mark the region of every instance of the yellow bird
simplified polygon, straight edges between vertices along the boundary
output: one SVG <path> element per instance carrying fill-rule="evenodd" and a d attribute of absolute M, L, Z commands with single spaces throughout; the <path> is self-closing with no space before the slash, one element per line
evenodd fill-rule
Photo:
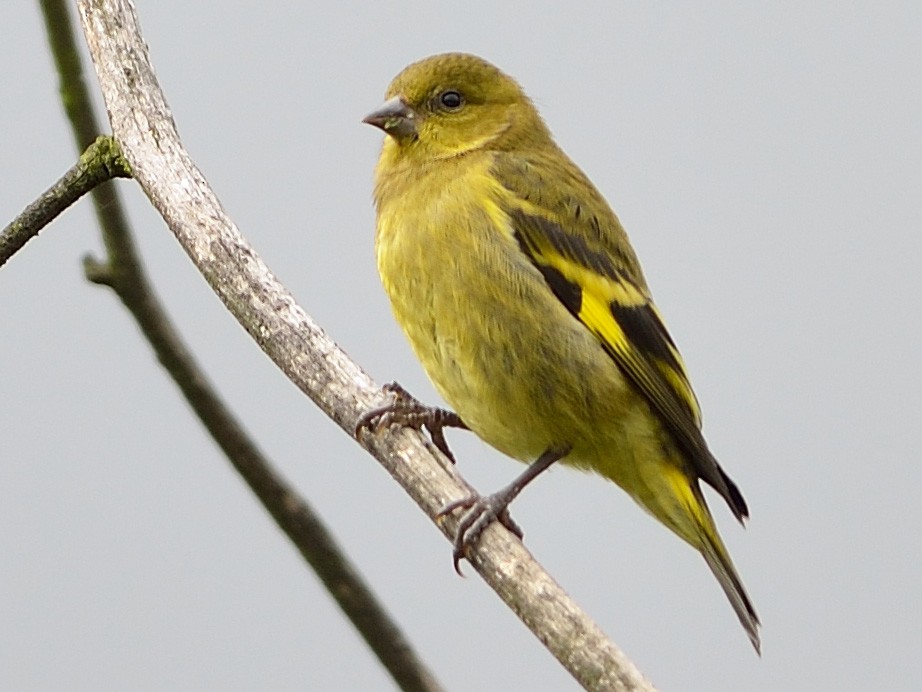
<path fill-rule="evenodd" d="M 363 120 L 387 133 L 375 172 L 377 266 L 395 315 L 435 387 L 457 414 L 407 403 L 406 397 L 364 416 L 359 426 L 384 421 L 428 426 L 436 443 L 447 452 L 441 432 L 442 425 L 463 425 L 503 453 L 531 465 L 511 485 L 488 497 L 473 496 L 448 505 L 442 513 L 466 508 L 455 544 L 455 565 L 489 522 L 498 520 L 521 536 L 507 512 L 508 504 L 528 482 L 556 461 L 597 472 L 623 488 L 637 503 L 702 554 L 726 594 L 757 651 L 759 620 L 717 530 L 698 483 L 702 480 L 719 492 L 740 522 L 749 514 L 743 496 L 715 459 L 702 436 L 700 411 L 681 357 L 654 304 L 637 259 L 618 217 L 587 177 L 557 145 L 535 107 L 517 83 L 493 65 L 473 55 L 453 53 L 426 58 L 405 68 L 389 85 L 385 103 Z"/>

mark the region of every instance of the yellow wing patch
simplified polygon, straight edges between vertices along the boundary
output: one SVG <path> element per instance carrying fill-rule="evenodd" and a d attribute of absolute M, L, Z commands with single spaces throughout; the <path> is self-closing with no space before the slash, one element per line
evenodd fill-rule
<path fill-rule="evenodd" d="M 697 450 L 702 442 L 698 432 L 701 419 L 699 406 L 688 379 L 683 361 L 647 292 L 624 277 L 605 254 L 577 237 L 565 233 L 559 225 L 541 216 L 515 211 L 510 214 L 510 220 L 519 244 L 546 278 L 551 288 L 567 307 L 599 340 L 603 348 L 631 379 L 683 445 Z"/>
<path fill-rule="evenodd" d="M 600 344 L 648 403 L 677 444 L 699 478 L 711 485 L 723 496 L 739 521 L 749 514 L 741 493 L 719 466 L 701 434 L 701 413 L 680 355 L 647 291 L 639 265 L 629 248 L 621 224 L 587 180 L 573 180 L 572 171 L 558 169 L 543 159 L 536 165 L 528 159 L 496 155 L 492 179 L 497 181 L 493 199 L 503 217 L 496 227 L 501 233 L 509 233 L 527 258 L 543 276 L 554 296 L 598 339 Z"/>

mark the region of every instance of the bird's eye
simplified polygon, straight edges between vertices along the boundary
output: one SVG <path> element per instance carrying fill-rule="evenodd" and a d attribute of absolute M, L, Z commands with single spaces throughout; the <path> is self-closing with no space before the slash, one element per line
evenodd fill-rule
<path fill-rule="evenodd" d="M 452 90 L 446 90 L 439 95 L 438 99 L 441 106 L 446 110 L 453 111 L 460 109 L 464 102 L 462 95 L 458 91 Z"/>

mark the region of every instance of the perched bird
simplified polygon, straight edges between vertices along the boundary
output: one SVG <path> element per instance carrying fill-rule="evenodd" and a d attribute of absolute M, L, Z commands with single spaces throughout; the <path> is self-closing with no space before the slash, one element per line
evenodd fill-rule
<path fill-rule="evenodd" d="M 617 483 L 642 507 L 702 554 L 730 601 L 757 652 L 759 619 L 718 533 L 698 482 L 713 486 L 741 522 L 749 513 L 740 491 L 715 460 L 702 435 L 700 410 L 680 355 L 652 299 L 637 258 L 615 213 L 583 172 L 558 147 L 532 102 L 514 80 L 480 57 L 452 52 L 427 58 L 405 68 L 388 87 L 385 103 L 363 120 L 387 134 L 375 172 L 377 266 L 396 317 L 435 387 L 457 414 L 408 405 L 405 397 L 364 417 L 359 426 L 383 420 L 429 425 L 443 450 L 442 425 L 463 425 L 500 451 L 531 466 L 508 487 L 491 496 L 465 498 L 446 507 L 443 513 L 466 508 L 455 544 L 455 565 L 488 523 L 496 519 L 521 535 L 507 513 L 507 505 L 530 480 L 556 461 L 591 470 Z"/>

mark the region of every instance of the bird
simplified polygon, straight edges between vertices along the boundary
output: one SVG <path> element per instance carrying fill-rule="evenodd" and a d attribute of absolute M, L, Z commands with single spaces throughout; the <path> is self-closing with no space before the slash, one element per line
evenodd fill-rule
<path fill-rule="evenodd" d="M 392 401 L 360 417 L 356 432 L 402 423 L 431 430 L 433 442 L 453 459 L 441 433 L 444 426 L 466 427 L 499 452 L 529 465 L 512 483 L 492 495 L 464 497 L 443 507 L 440 517 L 464 509 L 454 543 L 455 569 L 489 523 L 497 520 L 521 538 L 522 532 L 508 514 L 508 505 L 530 481 L 557 462 L 599 474 L 617 484 L 645 510 L 701 554 L 721 586 L 756 651 L 760 652 L 760 620 L 715 525 L 701 488 L 702 482 L 715 489 L 741 524 L 750 515 L 744 496 L 719 464 L 702 435 L 700 409 L 681 356 L 664 323 L 621 222 L 598 189 L 558 145 L 532 101 L 514 79 L 484 59 L 464 52 L 429 56 L 404 68 L 389 85 L 383 104 L 363 119 L 386 134 L 374 174 L 375 252 L 378 271 L 395 316 L 426 373 L 451 410 L 423 406 L 397 386 Z"/>

